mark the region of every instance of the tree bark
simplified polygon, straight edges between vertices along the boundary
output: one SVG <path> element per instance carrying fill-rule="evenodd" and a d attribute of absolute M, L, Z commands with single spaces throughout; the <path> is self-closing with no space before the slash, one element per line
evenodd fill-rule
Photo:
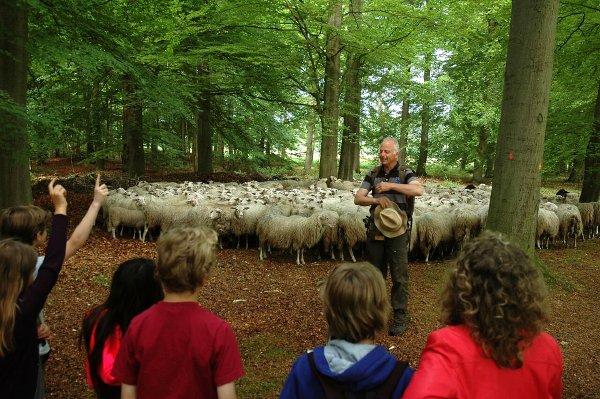
<path fill-rule="evenodd" d="M 126 149 L 124 162 L 125 170 L 130 177 L 136 177 L 143 176 L 145 172 L 145 166 L 143 142 L 142 105 L 136 93 L 136 88 L 132 75 L 126 74 L 123 77 L 124 100 L 123 109 L 123 133 Z"/>
<path fill-rule="evenodd" d="M 314 114 L 310 109 L 307 120 L 307 131 L 306 148 L 306 152 L 304 170 L 308 174 L 311 170 L 313 161 L 314 149 L 314 142 L 315 124 L 316 122 L 314 116 Z"/>
<path fill-rule="evenodd" d="M 211 173 L 213 172 L 213 158 L 212 143 L 211 120 L 211 108 L 212 96 L 206 93 L 201 93 L 198 102 L 197 116 L 196 120 L 197 124 L 196 145 L 197 156 L 196 160 L 197 164 L 197 172 L 199 175 Z"/>
<path fill-rule="evenodd" d="M 512 5 L 511 18 L 500 125 L 488 219 L 486 229 L 503 233 L 507 238 L 531 253 L 534 249 L 540 188 L 540 171 L 542 167 L 544 138 L 547 120 L 549 93 L 551 81 L 557 17 L 558 0 L 513 0 Z"/>
<path fill-rule="evenodd" d="M 430 116 L 430 108 L 429 99 L 426 99 L 423 103 L 423 107 L 421 113 L 421 134 L 419 150 L 419 158 L 417 168 L 417 175 L 426 176 L 426 165 L 428 154 L 428 140 Z M 424 84 L 428 89 L 428 83 L 430 80 L 431 72 L 428 64 L 424 71 Z"/>
<path fill-rule="evenodd" d="M 320 178 L 332 176 L 337 176 L 337 154 L 339 114 L 340 60 L 340 38 L 338 32 L 341 26 L 342 12 L 341 2 L 338 0 L 332 0 L 330 3 L 330 14 L 328 24 L 328 30 L 326 42 L 325 78 L 324 87 L 324 108 L 322 118 L 322 134 L 319 173 Z"/>
<path fill-rule="evenodd" d="M 495 151 L 493 143 L 488 143 L 487 148 L 486 159 L 485 174 L 485 178 L 493 178 L 493 172 L 495 155 Z"/>
<path fill-rule="evenodd" d="M 27 1 L 0 1 L 0 93 L 5 93 L 9 97 L 1 100 L 7 106 L 0 106 L 0 173 L 0 209 L 12 206 L 31 203 L 32 199 L 29 171 L 29 149 L 26 126 L 27 67 L 28 63 L 27 47 L 28 33 L 28 16 Z"/>
<path fill-rule="evenodd" d="M 338 178 L 345 180 L 353 180 L 355 153 L 358 149 L 357 143 L 359 142 L 360 132 L 361 92 L 362 87 L 361 82 L 361 72 L 362 64 L 360 56 L 354 52 L 350 52 L 347 56 L 347 63 L 345 75 L 345 92 L 343 122 L 343 133 L 341 150 L 338 174 Z M 350 14 L 354 20 L 353 29 L 360 29 L 361 22 L 362 0 L 350 0 Z"/>
<path fill-rule="evenodd" d="M 400 127 L 399 148 L 399 163 L 405 165 L 407 164 L 407 151 L 408 137 L 409 117 L 410 119 L 409 108 L 410 104 L 407 96 L 403 100 L 402 104 L 401 123 Z"/>
<path fill-rule="evenodd" d="M 583 182 L 579 202 L 595 202 L 600 200 L 600 86 L 599 84 L 597 97 L 594 112 L 594 121 L 592 130 L 586 150 Z"/>
<path fill-rule="evenodd" d="M 473 181 L 476 183 L 480 183 L 483 181 L 484 173 L 484 168 L 486 161 L 487 150 L 488 144 L 487 142 L 488 138 L 488 132 L 486 126 L 479 126 L 478 137 L 477 155 L 475 161 L 473 175 Z"/>
<path fill-rule="evenodd" d="M 346 80 L 346 94 L 344 104 L 343 127 L 343 134 L 338 175 L 338 178 L 345 180 L 353 180 L 354 152 L 356 149 L 355 143 L 359 140 L 360 130 L 361 85 L 360 78 L 360 73 L 361 63 L 356 55 L 350 54 L 347 59 Z"/>

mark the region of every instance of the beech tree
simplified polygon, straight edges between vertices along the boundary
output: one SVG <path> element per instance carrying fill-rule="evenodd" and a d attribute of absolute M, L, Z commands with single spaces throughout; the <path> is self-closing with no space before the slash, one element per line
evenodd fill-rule
<path fill-rule="evenodd" d="M 557 16 L 558 0 L 513 0 L 512 7 L 500 126 L 494 170 L 493 186 L 486 229 L 504 233 L 513 241 L 528 251 L 533 251 L 539 200 L 544 138 L 548 109 L 549 92 L 551 80 Z"/>

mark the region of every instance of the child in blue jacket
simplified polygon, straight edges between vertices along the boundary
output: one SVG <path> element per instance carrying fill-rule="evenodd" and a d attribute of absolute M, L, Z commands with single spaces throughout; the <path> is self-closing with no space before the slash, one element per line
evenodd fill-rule
<path fill-rule="evenodd" d="M 344 392 L 353 397 L 401 398 L 414 372 L 405 362 L 399 362 L 382 345 L 376 345 L 374 341 L 375 333 L 382 330 L 386 327 L 391 308 L 384 279 L 379 271 L 369 263 L 342 264 L 332 271 L 327 280 L 323 292 L 323 298 L 330 339 L 327 344 L 299 357 L 294 364 L 280 395 L 281 399 L 323 399 L 344 397 Z"/>

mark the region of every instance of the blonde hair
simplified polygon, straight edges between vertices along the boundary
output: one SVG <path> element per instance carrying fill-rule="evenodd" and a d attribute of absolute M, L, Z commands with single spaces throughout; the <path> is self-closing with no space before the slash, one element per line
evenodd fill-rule
<path fill-rule="evenodd" d="M 175 228 L 163 234 L 158 241 L 157 245 L 158 257 L 157 275 L 166 291 L 177 293 L 189 291 L 193 291 L 204 282 L 211 268 L 216 262 L 216 245 L 218 241 L 217 233 L 211 229 L 203 227 L 199 228 Z"/>
<path fill-rule="evenodd" d="M 373 338 L 376 332 L 385 328 L 392 308 L 386 290 L 386 285 L 381 273 L 372 265 L 368 263 L 360 263 L 354 264 L 346 263 L 335 268 L 328 277 L 322 294 L 325 305 L 325 316 L 328 324 L 330 339 L 342 339 L 354 343 L 369 338 Z"/>
<path fill-rule="evenodd" d="M 546 291 L 545 286 L 537 269 L 523 250 L 517 246 L 505 240 L 497 233 L 485 232 L 484 234 L 466 244 L 459 255 L 443 296 L 442 322 L 449 325 L 465 324 L 471 328 L 473 338 L 480 344 L 487 356 L 493 359 L 497 366 L 508 368 L 520 368 L 523 362 L 522 354 L 524 349 L 542 329 L 542 324 L 547 318 L 544 302 Z"/>
<path fill-rule="evenodd" d="M 13 238 L 26 244 L 32 245 L 34 242 L 38 233 L 43 233 L 49 226 L 51 218 L 51 213 L 39 207 L 31 205 L 25 206 L 17 206 L 5 209 L 0 215 L 0 238 Z"/>
<path fill-rule="evenodd" d="M 0 357 L 3 357 L 12 350 L 14 346 L 14 342 L 13 338 L 18 296 L 25 287 L 30 283 L 36 263 L 37 255 L 34 249 L 30 246 L 12 239 L 0 240 Z"/>

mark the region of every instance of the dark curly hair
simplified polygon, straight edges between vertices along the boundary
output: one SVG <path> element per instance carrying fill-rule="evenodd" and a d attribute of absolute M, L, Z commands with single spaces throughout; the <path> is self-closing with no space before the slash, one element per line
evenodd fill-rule
<path fill-rule="evenodd" d="M 505 240 L 499 234 L 487 232 L 466 244 L 458 257 L 456 267 L 452 272 L 443 296 L 442 307 L 442 322 L 448 325 L 464 324 L 471 328 L 473 338 L 481 345 L 486 355 L 492 358 L 499 367 L 510 368 L 518 368 L 522 366 L 522 352 L 542 329 L 542 323 L 548 319 L 543 303 L 546 292 L 545 286 L 537 269 L 523 250 L 517 246 Z"/>

